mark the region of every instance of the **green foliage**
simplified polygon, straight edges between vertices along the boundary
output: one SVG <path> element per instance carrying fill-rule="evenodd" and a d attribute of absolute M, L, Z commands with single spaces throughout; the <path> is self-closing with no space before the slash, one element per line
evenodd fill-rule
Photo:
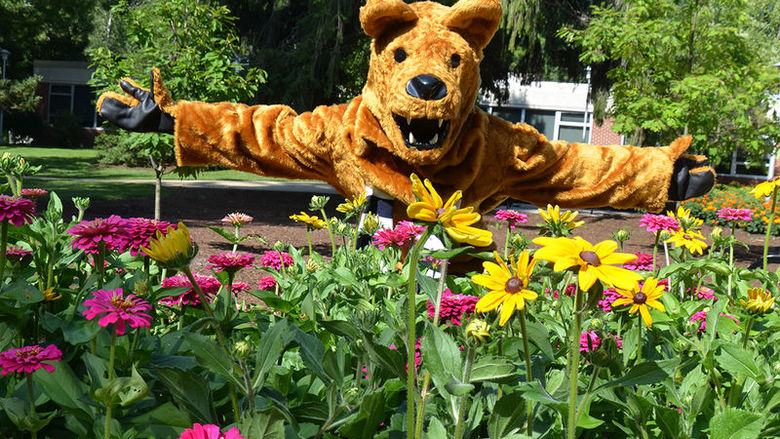
<path fill-rule="evenodd" d="M 259 83 L 264 82 L 265 72 L 256 68 L 245 68 L 240 60 L 244 54 L 234 28 L 234 19 L 227 8 L 208 1 L 192 0 L 152 0 L 143 2 L 120 1 L 110 9 L 113 30 L 104 44 L 90 49 L 88 53 L 95 70 L 91 84 L 103 90 L 118 90 L 118 80 L 123 77 L 133 77 L 144 86 L 149 86 L 149 73 L 152 67 L 160 69 L 164 82 L 174 99 L 209 101 L 244 101 L 255 93 Z M 133 153 L 128 160 L 132 162 L 151 157 L 156 164 L 163 167 L 173 163 L 173 141 L 170 135 L 131 133 L 101 142 L 103 148 L 119 148 Z M 114 157 L 123 157 L 125 153 L 106 153 Z"/>
<path fill-rule="evenodd" d="M 563 28 L 560 34 L 582 49 L 581 60 L 589 64 L 607 64 L 613 102 L 608 113 L 616 118 L 613 130 L 631 137 L 639 145 L 665 144 L 685 133 L 693 134 L 693 149 L 707 154 L 716 165 L 738 148 L 755 160 L 772 151 L 780 139 L 780 119 L 770 114 L 771 98 L 780 88 L 780 76 L 772 65 L 778 36 L 772 29 L 777 24 L 776 11 L 766 15 L 760 8 L 764 1 L 712 0 L 681 2 L 673 0 L 642 1 L 611 6 L 596 6 L 587 27 L 582 30 Z"/>
<path fill-rule="evenodd" d="M 41 79 L 41 76 L 32 76 L 22 80 L 0 79 L 0 109 L 4 112 L 30 112 L 35 110 L 37 105 L 41 98 L 40 96 L 36 96 L 36 88 Z"/>

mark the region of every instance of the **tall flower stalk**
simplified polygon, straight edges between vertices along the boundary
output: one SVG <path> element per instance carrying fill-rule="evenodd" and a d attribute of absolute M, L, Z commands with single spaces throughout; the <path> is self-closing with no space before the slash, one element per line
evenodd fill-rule
<path fill-rule="evenodd" d="M 774 223 L 774 219 L 776 214 L 777 196 L 779 187 L 775 186 L 772 191 L 771 197 L 772 201 L 770 211 L 770 215 L 768 223 L 764 241 L 763 254 L 763 269 L 767 271 L 768 263 L 768 250 L 772 227 Z"/>

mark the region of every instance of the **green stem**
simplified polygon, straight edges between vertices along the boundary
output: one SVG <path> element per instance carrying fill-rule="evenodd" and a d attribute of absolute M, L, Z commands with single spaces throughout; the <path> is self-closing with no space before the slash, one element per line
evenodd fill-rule
<path fill-rule="evenodd" d="M 643 323 L 641 313 L 637 312 L 638 330 L 637 344 L 637 348 L 636 365 L 640 364 L 642 360 L 642 327 Z"/>
<path fill-rule="evenodd" d="M 36 414 L 35 399 L 33 389 L 32 374 L 27 372 L 26 377 L 26 381 L 29 398 L 30 416 L 32 419 L 36 419 Z M 37 438 L 37 431 L 31 431 L 31 436 L 33 439 Z"/>
<path fill-rule="evenodd" d="M 749 335 L 755 322 L 755 316 L 751 316 L 747 323 L 746 322 L 746 327 L 745 331 L 743 335 L 742 344 L 743 349 L 746 349 L 749 338 Z"/>
<path fill-rule="evenodd" d="M 231 358 L 229 352 L 227 342 L 223 332 L 209 303 L 207 298 L 200 288 L 189 267 L 186 267 L 181 270 L 185 273 L 191 285 L 197 294 L 199 299 L 201 302 L 206 313 L 212 321 L 212 325 L 215 331 L 218 341 L 222 347 L 225 354 L 229 358 Z"/>
<path fill-rule="evenodd" d="M 740 375 L 737 380 L 736 384 L 729 390 L 729 396 L 728 401 L 730 406 L 737 407 L 741 390 L 745 380 L 745 375 Z M 751 316 L 749 320 L 747 321 L 745 331 L 743 335 L 742 341 L 742 345 L 743 349 L 746 349 L 749 338 L 749 335 L 755 322 L 755 316 Z"/>
<path fill-rule="evenodd" d="M 238 246 L 238 242 L 240 235 L 240 228 L 241 226 L 237 224 L 236 226 L 235 224 L 235 229 L 234 233 L 235 241 L 232 248 L 232 252 L 236 253 Z"/>
<path fill-rule="evenodd" d="M 331 226 L 325 213 L 324 208 L 320 208 L 320 212 L 326 224 L 326 228 L 327 228 L 330 238 L 332 246 L 332 253 L 331 258 L 335 258 L 336 252 L 336 247 L 334 234 Z"/>
<path fill-rule="evenodd" d="M 109 355 L 108 380 L 109 382 L 113 380 L 115 375 L 114 369 L 117 335 L 116 330 L 114 329 L 111 342 Z M 104 439 L 110 439 L 111 428 L 112 412 L 113 402 L 109 401 L 106 405 L 106 411 L 105 424 Z"/>
<path fill-rule="evenodd" d="M 767 229 L 764 242 L 763 255 L 763 269 L 767 271 L 768 261 L 768 249 L 771 232 L 772 227 L 774 222 L 777 197 L 778 190 L 777 186 L 775 186 L 772 193 L 772 202 L 770 212 L 770 216 L 769 221 L 767 225 Z"/>
<path fill-rule="evenodd" d="M 661 230 L 657 230 L 655 234 L 655 238 L 653 248 L 652 270 L 652 271 L 655 277 L 657 274 L 656 268 L 657 266 L 657 255 L 658 245 L 660 240 L 660 236 Z"/>
<path fill-rule="evenodd" d="M 463 434 L 464 424 L 463 420 L 465 415 L 465 407 L 468 395 L 464 395 L 460 397 L 457 415 L 456 425 L 454 439 L 461 439 Z M 476 350 L 469 345 L 467 348 L 467 353 L 462 382 L 469 383 L 471 371 L 475 356 Z"/>
<path fill-rule="evenodd" d="M 727 288 L 727 293 L 728 297 L 731 297 L 732 291 L 732 282 L 734 267 L 734 245 L 733 241 L 735 230 L 735 223 L 732 223 L 731 230 L 731 234 L 732 240 L 729 247 L 729 272 Z"/>
<path fill-rule="evenodd" d="M 415 437 L 419 438 L 423 438 L 423 426 L 425 405 L 427 400 L 431 377 L 430 371 L 426 369 L 421 392 L 421 398 L 417 410 L 417 416 L 415 430 Z M 440 268 L 440 275 L 437 292 L 437 296 L 435 304 L 435 310 L 433 320 L 433 326 L 437 327 L 439 323 L 442 297 L 444 287 L 446 283 L 446 279 L 448 266 L 448 260 L 444 259 Z"/>
<path fill-rule="evenodd" d="M 528 340 L 525 315 L 527 310 L 523 309 L 519 313 L 524 352 L 526 367 L 526 382 L 530 384 L 533 378 L 532 373 L 532 365 L 530 356 L 530 352 Z M 527 401 L 527 430 L 525 434 L 530 437 L 533 431 L 533 404 L 529 401 Z"/>
<path fill-rule="evenodd" d="M 98 274 L 98 289 L 102 289 L 104 282 L 105 266 L 104 268 L 105 256 L 105 242 L 101 240 L 98 243 L 98 253 L 94 255 L 93 261 Z"/>
<path fill-rule="evenodd" d="M 313 254 L 312 246 L 311 233 L 311 226 L 307 226 L 307 237 L 309 253 L 309 258 L 310 260 Z"/>
<path fill-rule="evenodd" d="M 416 369 L 415 356 L 416 334 L 416 299 L 417 285 L 416 278 L 421 250 L 424 244 L 431 234 L 433 226 L 428 226 L 422 236 L 413 247 L 408 259 L 408 263 L 409 271 L 407 283 L 408 320 L 407 325 L 407 359 L 408 363 L 407 370 L 407 434 L 408 439 L 414 439 L 415 419 L 414 403 L 415 399 Z"/>
<path fill-rule="evenodd" d="M 577 411 L 576 418 L 577 423 L 582 415 L 582 411 L 586 406 L 592 394 L 592 391 L 599 373 L 600 367 L 594 364 L 592 374 L 589 383 L 582 401 Z"/>
<path fill-rule="evenodd" d="M 6 254 L 8 231 L 8 220 L 4 219 L 0 227 L 0 289 L 4 283 L 4 277 L 3 277 L 6 265 Z"/>
<path fill-rule="evenodd" d="M 570 369 L 570 382 L 568 408 L 568 422 L 567 439 L 573 439 L 576 437 L 576 422 L 578 377 L 580 353 L 579 350 L 579 343 L 582 321 L 582 313 L 579 311 L 582 306 L 583 298 L 581 289 L 578 287 L 575 294 L 574 319 L 573 326 L 570 333 L 571 340 L 570 353 L 571 362 Z"/>
<path fill-rule="evenodd" d="M 509 244 L 511 237 L 511 228 L 507 226 L 507 233 L 505 242 L 504 255 L 504 259 L 507 260 L 508 258 L 508 252 Z"/>

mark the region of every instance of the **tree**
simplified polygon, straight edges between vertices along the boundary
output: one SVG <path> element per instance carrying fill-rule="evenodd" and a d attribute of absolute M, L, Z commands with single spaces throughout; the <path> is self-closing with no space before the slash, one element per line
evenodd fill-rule
<path fill-rule="evenodd" d="M 155 67 L 160 69 L 166 85 L 175 99 L 210 101 L 242 101 L 253 95 L 266 74 L 258 68 L 245 68 L 241 61 L 243 52 L 234 29 L 234 20 L 228 9 L 205 0 L 155 0 L 131 1 L 121 0 L 111 7 L 108 13 L 112 23 L 103 44 L 92 48 L 88 52 L 95 68 L 92 84 L 104 90 L 115 89 L 121 77 L 135 77 L 141 85 L 148 84 L 150 68 Z M 117 142 L 119 148 L 133 149 L 148 157 L 156 173 L 155 218 L 160 216 L 160 190 L 162 176 L 174 162 L 172 137 L 168 135 L 129 133 Z M 188 170 L 180 170 L 184 175 Z"/>
<path fill-rule="evenodd" d="M 704 152 L 716 163 L 728 158 L 738 148 L 756 161 L 773 149 L 780 139 L 780 121 L 770 113 L 771 98 L 780 88 L 780 75 L 774 70 L 772 52 L 778 43 L 777 10 L 766 15 L 759 5 L 767 5 L 766 0 L 638 0 L 629 3 L 594 8 L 592 19 L 583 31 L 565 27 L 560 34 L 582 49 L 581 60 L 589 64 L 607 64 L 613 102 L 608 112 L 615 118 L 614 131 L 630 136 L 637 145 L 665 143 L 682 134 L 693 134 L 693 149 Z"/>

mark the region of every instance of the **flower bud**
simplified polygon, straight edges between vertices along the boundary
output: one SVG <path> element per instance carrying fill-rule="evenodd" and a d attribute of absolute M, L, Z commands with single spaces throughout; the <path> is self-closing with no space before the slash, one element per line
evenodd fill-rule
<path fill-rule="evenodd" d="M 133 294 L 138 297 L 142 297 L 146 296 L 149 292 L 149 287 L 150 285 L 148 280 L 139 280 L 134 284 L 133 289 Z"/>
<path fill-rule="evenodd" d="M 285 251 L 287 248 L 287 244 L 284 244 L 286 243 L 280 241 L 276 241 L 273 245 L 273 250 L 279 252 Z"/>
<path fill-rule="evenodd" d="M 309 259 L 306 263 L 306 269 L 308 273 L 312 273 L 321 269 L 321 265 L 312 259 Z"/>
<path fill-rule="evenodd" d="M 363 219 L 363 223 L 362 225 L 363 229 L 363 233 L 370 235 L 373 235 L 379 229 L 380 225 L 378 217 L 372 213 L 368 213 Z"/>
<path fill-rule="evenodd" d="M 239 341 L 234 344 L 233 351 L 237 358 L 242 359 L 247 358 L 251 350 L 251 347 L 248 342 L 244 341 Z"/>
<path fill-rule="evenodd" d="M 490 338 L 489 327 L 485 321 L 478 319 L 473 319 L 468 325 L 466 329 L 466 337 L 477 345 L 481 344 L 486 341 Z"/>
<path fill-rule="evenodd" d="M 603 327 L 603 321 L 599 319 L 594 319 L 589 322 L 589 328 L 590 328 L 595 331 L 598 330 Z"/>
<path fill-rule="evenodd" d="M 722 235 L 723 230 L 721 227 L 717 226 L 712 229 L 711 236 L 714 239 L 720 238 Z"/>
<path fill-rule="evenodd" d="M 313 211 L 317 211 L 322 209 L 329 201 L 330 197 L 326 196 L 320 196 L 316 195 L 311 198 L 309 206 L 309 210 Z"/>
<path fill-rule="evenodd" d="M 626 230 L 622 229 L 620 229 L 613 233 L 612 236 L 615 240 L 619 242 L 623 242 L 627 241 L 630 237 L 630 232 Z"/>

